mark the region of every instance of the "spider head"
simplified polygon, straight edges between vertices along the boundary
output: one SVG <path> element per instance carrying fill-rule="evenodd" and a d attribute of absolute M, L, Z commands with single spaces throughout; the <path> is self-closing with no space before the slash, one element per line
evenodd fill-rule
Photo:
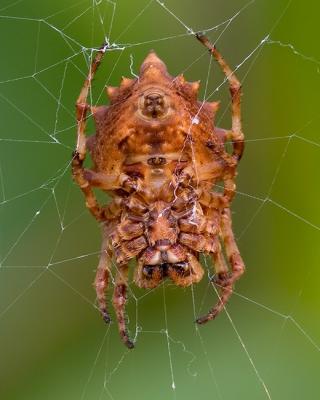
<path fill-rule="evenodd" d="M 188 262 L 179 262 L 177 263 L 164 263 L 156 265 L 145 265 L 143 268 L 143 274 L 147 280 L 155 279 L 160 278 L 170 277 L 174 273 L 183 277 L 189 276 L 191 272 Z"/>
<path fill-rule="evenodd" d="M 168 278 L 172 280 L 176 285 L 183 286 L 187 286 L 200 281 L 203 275 L 203 270 L 198 260 L 188 249 L 183 246 L 178 244 L 172 245 L 161 243 L 161 246 L 157 245 L 153 247 L 148 247 L 141 257 L 138 258 L 138 267 L 136 271 L 135 282 L 140 287 L 149 288 L 153 288 L 159 285 L 163 279 Z"/>
<path fill-rule="evenodd" d="M 192 272 L 189 264 L 186 260 L 185 262 L 169 263 L 163 262 L 159 264 L 144 264 L 142 268 L 141 274 L 138 280 L 136 278 L 136 283 L 141 287 L 148 288 L 152 288 L 157 287 L 161 283 L 163 279 L 167 278 L 172 279 L 175 283 L 179 285 L 179 281 L 190 281 L 192 284 L 193 277 L 191 276 Z"/>

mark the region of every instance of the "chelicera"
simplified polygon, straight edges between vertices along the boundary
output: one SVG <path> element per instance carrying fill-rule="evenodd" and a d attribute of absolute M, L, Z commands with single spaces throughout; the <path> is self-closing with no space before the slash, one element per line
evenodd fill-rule
<path fill-rule="evenodd" d="M 244 265 L 233 234 L 230 207 L 235 191 L 236 170 L 244 148 L 240 109 L 241 85 L 233 72 L 214 45 L 202 34 L 196 34 L 197 38 L 209 51 L 221 68 L 229 84 L 231 96 L 232 127 L 228 130 L 215 127 L 214 119 L 218 106 L 217 102 L 202 102 L 197 99 L 199 82 L 189 83 L 181 75 L 174 78 L 167 71 L 165 65 L 152 50 L 142 64 L 138 79 L 123 78 L 120 87 L 106 87 L 111 105 L 92 107 L 86 101 L 97 69 L 108 47 L 103 45 L 96 53 L 76 104 L 77 116 L 77 143 L 72 162 L 73 177 L 85 195 L 86 205 L 92 214 L 102 226 L 102 244 L 101 255 L 94 284 L 96 289 L 98 305 L 104 320 L 109 323 L 110 318 L 106 300 L 106 292 L 114 263 L 115 269 L 115 286 L 113 300 L 121 338 L 125 345 L 130 348 L 135 347 L 127 333 L 125 307 L 128 284 L 128 262 L 135 257 L 134 281 L 140 288 L 155 288 L 167 277 L 178 286 L 186 287 L 200 281 L 204 272 L 199 260 L 201 252 L 211 256 L 214 269 L 214 281 L 219 291 L 219 299 L 216 305 L 195 322 L 202 324 L 213 319 L 221 312 L 232 293 L 234 282 L 244 273 Z M 99 205 L 92 188 L 99 188 L 111 197 L 112 201 L 107 205 Z M 86 138 L 85 131 L 88 112 L 92 113 L 96 128 L 96 134 Z M 91 169 L 83 168 L 87 150 L 89 150 L 93 164 Z M 232 142 L 232 152 L 227 152 L 226 142 Z M 223 190 L 216 190 L 222 181 Z"/>

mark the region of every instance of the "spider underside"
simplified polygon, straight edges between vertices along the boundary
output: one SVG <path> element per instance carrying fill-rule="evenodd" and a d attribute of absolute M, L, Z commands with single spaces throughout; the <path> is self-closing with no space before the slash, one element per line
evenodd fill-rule
<path fill-rule="evenodd" d="M 128 282 L 128 261 L 136 257 L 137 263 L 134 273 L 134 281 L 139 287 L 155 288 L 167 277 L 175 284 L 184 287 L 200 281 L 203 275 L 203 270 L 199 260 L 200 253 L 211 255 L 214 269 L 214 280 L 219 292 L 218 303 L 195 322 L 201 324 L 213 319 L 221 312 L 232 293 L 234 282 L 244 273 L 244 265 L 233 234 L 230 207 L 235 191 L 236 169 L 244 148 L 244 137 L 242 132 L 240 106 L 241 86 L 235 75 L 216 48 L 203 34 L 196 34 L 197 38 L 209 51 L 221 68 L 228 82 L 231 95 L 232 125 L 230 130 L 214 127 L 214 119 L 219 103 L 197 101 L 199 82 L 188 83 L 182 75 L 174 78 L 168 73 L 165 65 L 152 50 L 142 64 L 138 79 L 123 78 L 119 88 L 107 87 L 110 106 L 91 107 L 87 102 L 92 80 L 107 48 L 103 45 L 96 53 L 76 104 L 77 116 L 77 144 L 72 161 L 73 178 L 85 195 L 86 205 L 92 214 L 102 225 L 102 249 L 94 284 L 96 289 L 98 305 L 104 320 L 110 322 L 106 299 L 106 293 L 113 261 L 116 266 L 115 286 L 113 300 L 121 338 L 125 345 L 130 348 L 135 347 L 127 332 L 125 310 Z M 98 204 L 93 188 L 99 188 L 111 196 L 112 202 L 104 207 Z M 85 133 L 88 110 L 92 113 L 96 127 L 96 134 L 86 138 Z M 86 169 L 83 165 L 88 149 L 93 162 L 93 169 Z M 232 142 L 232 154 L 224 146 L 227 141 Z M 214 189 L 223 182 L 223 192 Z"/>

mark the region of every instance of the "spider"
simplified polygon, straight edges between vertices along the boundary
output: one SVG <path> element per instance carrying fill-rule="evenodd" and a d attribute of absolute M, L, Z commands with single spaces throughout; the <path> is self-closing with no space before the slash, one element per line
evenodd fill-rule
<path fill-rule="evenodd" d="M 135 258 L 134 280 L 137 286 L 144 288 L 155 288 L 167 277 L 178 286 L 186 287 L 200 281 L 204 273 L 199 261 L 200 253 L 206 253 L 212 258 L 214 270 L 213 280 L 219 291 L 218 303 L 195 322 L 202 324 L 213 319 L 221 312 L 232 293 L 234 284 L 244 271 L 244 265 L 233 234 L 230 207 L 235 191 L 236 168 L 244 150 L 244 137 L 242 132 L 240 107 L 241 85 L 233 72 L 216 48 L 203 33 L 197 33 L 196 37 L 208 50 L 223 71 L 231 93 L 232 129 L 228 130 L 214 127 L 214 117 L 219 106 L 219 102 L 203 102 L 196 100 L 200 82 L 186 82 L 182 74 L 174 78 L 167 71 L 166 66 L 152 50 L 141 65 L 139 77 L 135 79 L 123 78 L 120 87 L 106 87 L 110 106 L 91 107 L 87 102 L 92 81 L 108 47 L 104 44 L 96 53 L 76 104 L 77 124 L 77 142 L 72 161 L 72 170 L 74 179 L 84 193 L 87 207 L 102 227 L 102 243 L 101 254 L 94 283 L 99 307 L 104 321 L 111 322 L 106 300 L 106 292 L 113 262 L 116 266 L 115 286 L 113 300 L 121 340 L 129 348 L 135 347 L 127 332 L 125 308 L 128 284 L 128 260 Z M 99 205 L 92 188 L 99 188 L 111 196 L 112 202 L 106 205 Z M 95 121 L 96 133 L 88 138 L 85 134 L 87 114 L 89 109 Z M 88 148 L 94 165 L 90 170 L 83 167 Z M 232 142 L 232 152 L 226 150 L 226 142 Z M 222 181 L 223 191 L 216 190 Z"/>

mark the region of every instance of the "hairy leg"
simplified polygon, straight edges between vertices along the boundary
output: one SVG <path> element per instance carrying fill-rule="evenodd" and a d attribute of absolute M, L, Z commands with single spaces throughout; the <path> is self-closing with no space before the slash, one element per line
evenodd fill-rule
<path fill-rule="evenodd" d="M 219 299 L 217 303 L 214 307 L 210 309 L 206 315 L 200 317 L 195 321 L 199 324 L 203 324 L 213 319 L 223 310 L 225 305 L 230 297 L 232 293 L 232 285 L 225 284 L 228 280 L 229 276 L 228 267 L 225 260 L 221 248 L 218 252 L 213 254 L 212 256 L 214 264 L 215 275 L 213 279 L 214 284 L 216 284 L 218 288 L 218 293 Z"/>
<path fill-rule="evenodd" d="M 134 344 L 130 339 L 127 330 L 126 321 L 125 306 L 127 298 L 128 278 L 128 265 L 122 265 L 117 267 L 118 268 L 116 277 L 116 281 L 113 298 L 113 303 L 117 318 L 120 336 L 124 344 L 130 349 L 134 348 Z"/>
<path fill-rule="evenodd" d="M 209 40 L 205 35 L 201 33 L 197 33 L 196 36 L 199 41 L 208 49 L 210 53 L 215 59 L 219 64 L 229 83 L 229 88 L 231 96 L 232 108 L 232 126 L 231 137 L 233 144 L 233 156 L 237 159 L 235 160 L 240 160 L 244 149 L 244 136 L 242 132 L 241 117 L 241 85 L 234 73 L 215 46 Z"/>
<path fill-rule="evenodd" d="M 203 324 L 210 320 L 214 319 L 224 308 L 232 294 L 234 284 L 241 276 L 244 273 L 245 267 L 236 243 L 232 229 L 231 216 L 230 209 L 225 209 L 222 214 L 222 237 L 225 247 L 226 254 L 231 267 L 231 271 L 229 274 L 227 265 L 221 250 L 214 254 L 214 264 L 216 275 L 213 282 L 219 287 L 219 301 L 206 315 L 197 319 L 196 323 Z"/>
<path fill-rule="evenodd" d="M 105 322 L 110 323 L 110 318 L 107 307 L 106 300 L 106 290 L 108 286 L 109 276 L 110 276 L 110 272 L 112 265 L 112 260 L 109 248 L 109 238 L 103 233 L 103 239 L 100 258 L 98 266 L 94 283 L 94 286 L 96 290 L 97 298 L 99 309 L 103 318 Z"/>
<path fill-rule="evenodd" d="M 89 72 L 80 93 L 76 103 L 77 129 L 77 142 L 76 149 L 73 154 L 72 163 L 72 170 L 74 179 L 81 189 L 85 196 L 86 200 L 86 205 L 95 218 L 100 221 L 103 219 L 103 213 L 101 207 L 99 206 L 90 184 L 84 175 L 83 163 L 86 155 L 86 138 L 85 133 L 87 112 L 90 107 L 87 103 L 87 99 L 93 78 L 106 50 L 106 46 L 102 46 L 96 54 L 90 67 Z"/>
<path fill-rule="evenodd" d="M 232 228 L 231 213 L 230 209 L 226 208 L 222 214 L 222 229 L 223 239 L 227 256 L 230 264 L 232 268 L 232 272 L 231 276 L 228 281 L 232 286 L 237 279 L 238 280 L 245 271 L 245 266 L 241 256 L 237 245 L 235 240 L 234 235 Z"/>
<path fill-rule="evenodd" d="M 85 132 L 87 112 L 90 107 L 87 103 L 87 99 L 89 92 L 91 88 L 91 84 L 97 70 L 101 62 L 107 48 L 104 44 L 98 51 L 95 56 L 92 62 L 87 76 L 76 103 L 77 121 L 77 142 L 76 151 L 79 155 L 80 160 L 84 160 L 86 153 L 86 140 Z"/>

